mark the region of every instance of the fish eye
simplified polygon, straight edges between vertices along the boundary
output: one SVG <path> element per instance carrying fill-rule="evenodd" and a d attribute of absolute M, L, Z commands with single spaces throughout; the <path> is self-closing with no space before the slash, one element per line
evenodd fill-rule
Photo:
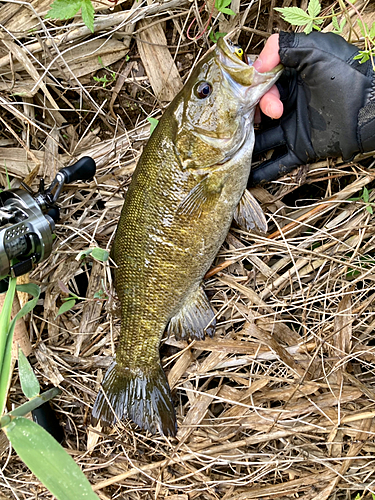
<path fill-rule="evenodd" d="M 195 89 L 195 93 L 198 98 L 203 99 L 204 99 L 210 96 L 212 92 L 212 85 L 209 83 L 205 81 L 198 83 Z"/>
<path fill-rule="evenodd" d="M 244 54 L 244 52 L 242 48 L 240 47 L 236 47 L 234 52 L 237 57 L 242 60 L 243 60 Z"/>

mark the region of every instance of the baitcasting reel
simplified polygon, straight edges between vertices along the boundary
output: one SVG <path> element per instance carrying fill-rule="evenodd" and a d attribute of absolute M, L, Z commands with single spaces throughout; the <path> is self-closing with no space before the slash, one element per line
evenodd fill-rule
<path fill-rule="evenodd" d="M 40 182 L 39 191 L 35 194 L 27 190 L 26 186 L 22 189 L 6 190 L 0 193 L 0 281 L 0 292 L 7 289 L 5 278 L 20 276 L 32 270 L 34 265 L 46 259 L 51 254 L 55 223 L 59 218 L 59 210 L 56 204 L 64 184 L 73 182 L 77 180 L 87 180 L 94 176 L 96 169 L 95 161 L 87 155 L 74 164 L 59 171 L 48 189 L 44 188 L 44 178 Z"/>

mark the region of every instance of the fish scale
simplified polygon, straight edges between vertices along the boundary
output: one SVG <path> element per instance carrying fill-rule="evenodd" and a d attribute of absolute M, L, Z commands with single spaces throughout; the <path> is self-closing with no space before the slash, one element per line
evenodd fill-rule
<path fill-rule="evenodd" d="M 177 429 L 173 404 L 167 380 L 160 363 L 159 343 L 166 330 L 178 339 L 203 339 L 206 333 L 212 335 L 215 327 L 215 314 L 201 286 L 202 281 L 226 236 L 234 216 L 239 212 L 237 220 L 245 221 L 265 217 L 250 194 L 243 196 L 250 170 L 254 140 L 253 119 L 256 104 L 281 73 L 281 66 L 267 74 L 259 74 L 236 55 L 230 43 L 220 39 L 216 47 L 207 54 L 197 66 L 182 90 L 168 107 L 151 137 L 140 158 L 127 193 L 118 225 L 112 253 L 116 265 L 115 286 L 121 305 L 121 330 L 115 360 L 107 372 L 92 411 L 93 421 L 114 422 L 116 418 L 129 417 L 143 429 L 174 436 Z"/>

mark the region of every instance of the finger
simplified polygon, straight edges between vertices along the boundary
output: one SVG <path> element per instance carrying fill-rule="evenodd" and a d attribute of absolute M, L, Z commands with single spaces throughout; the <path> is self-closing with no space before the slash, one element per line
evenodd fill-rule
<path fill-rule="evenodd" d="M 272 34 L 268 39 L 265 45 L 258 58 L 253 65 L 257 71 L 262 72 L 266 72 L 271 70 L 275 67 L 280 63 L 279 48 L 279 34 Z"/>
<path fill-rule="evenodd" d="M 260 99 L 260 108 L 264 114 L 268 115 L 271 119 L 277 119 L 281 117 L 283 113 L 283 105 L 280 99 L 280 95 L 279 91 L 275 85 Z"/>

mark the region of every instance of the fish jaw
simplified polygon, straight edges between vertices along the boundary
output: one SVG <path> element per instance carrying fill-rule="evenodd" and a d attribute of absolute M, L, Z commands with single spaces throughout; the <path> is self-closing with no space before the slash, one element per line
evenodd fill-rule
<path fill-rule="evenodd" d="M 284 66 L 280 64 L 268 72 L 261 73 L 256 70 L 254 66 L 248 64 L 238 58 L 231 49 L 228 41 L 224 38 L 219 38 L 216 48 L 217 57 L 224 76 L 236 97 L 241 100 L 247 109 L 252 109 L 257 105 L 261 97 L 271 88 L 281 75 Z"/>

